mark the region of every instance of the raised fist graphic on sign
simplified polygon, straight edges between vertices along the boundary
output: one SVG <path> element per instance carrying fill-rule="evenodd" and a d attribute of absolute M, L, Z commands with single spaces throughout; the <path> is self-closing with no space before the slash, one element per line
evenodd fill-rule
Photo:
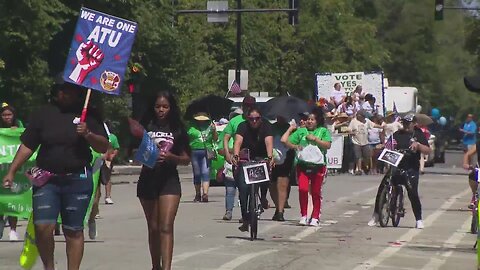
<path fill-rule="evenodd" d="M 76 66 L 70 75 L 69 78 L 79 84 L 81 84 L 89 73 L 100 65 L 104 57 L 102 50 L 90 40 L 85 43 L 83 41 L 79 46 L 76 52 L 76 57 L 78 62 Z"/>

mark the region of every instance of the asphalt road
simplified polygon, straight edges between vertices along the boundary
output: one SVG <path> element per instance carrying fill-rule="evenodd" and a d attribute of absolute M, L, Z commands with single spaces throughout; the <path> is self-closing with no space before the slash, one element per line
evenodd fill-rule
<path fill-rule="evenodd" d="M 249 235 L 238 230 L 239 207 L 234 208 L 234 221 L 226 222 L 221 220 L 224 213 L 224 187 L 212 187 L 209 203 L 192 203 L 194 191 L 189 170 L 182 170 L 182 181 L 183 195 L 175 226 L 174 269 L 357 269 L 476 269 L 476 251 L 472 249 L 476 236 L 469 234 L 471 215 L 466 206 L 471 196 L 464 175 L 426 174 L 421 177 L 420 191 L 425 225 L 425 230 L 414 229 L 415 221 L 408 201 L 406 217 L 402 219 L 398 228 L 367 227 L 367 223 L 371 216 L 375 192 L 381 176 L 359 176 L 341 175 L 329 177 L 324 187 L 324 196 L 321 228 L 296 226 L 299 216 L 297 187 L 292 188 L 290 203 L 293 207 L 285 212 L 287 222 L 281 223 L 271 221 L 274 210 L 269 208 L 263 215 L 259 225 L 259 241 L 247 241 Z M 136 196 L 135 175 L 116 175 L 113 180 L 116 184 L 113 188 L 114 205 L 101 205 L 101 218 L 97 220 L 99 236 L 95 241 L 87 241 L 82 269 L 102 270 L 113 269 L 151 269 L 148 250 L 146 225 L 142 210 Z M 0 244 L 0 269 L 18 269 L 18 256 L 22 247 L 22 242 L 10 242 L 3 240 Z M 65 243 L 62 236 L 57 236 L 55 253 L 58 269 L 66 269 Z M 18 232 L 23 233 L 26 225 L 23 220 Z M 43 269 L 38 261 L 34 269 Z"/>

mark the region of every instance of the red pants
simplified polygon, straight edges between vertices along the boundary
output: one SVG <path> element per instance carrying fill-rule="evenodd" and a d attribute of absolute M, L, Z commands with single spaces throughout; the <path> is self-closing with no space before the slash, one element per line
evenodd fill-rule
<path fill-rule="evenodd" d="M 298 186 L 299 192 L 299 200 L 300 204 L 301 216 L 307 216 L 308 198 L 308 193 L 310 191 L 312 198 L 313 206 L 313 210 L 311 218 L 319 219 L 321 212 L 322 190 L 322 186 L 326 170 L 326 166 L 310 171 L 297 167 Z M 312 187 L 309 191 L 309 186 Z"/>

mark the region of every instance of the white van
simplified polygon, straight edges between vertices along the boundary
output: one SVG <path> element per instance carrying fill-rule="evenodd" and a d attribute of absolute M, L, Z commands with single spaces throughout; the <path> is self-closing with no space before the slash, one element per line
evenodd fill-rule
<path fill-rule="evenodd" d="M 255 97 L 256 101 L 256 105 L 261 111 L 262 107 L 262 104 L 264 104 L 269 100 L 273 98 L 273 97 L 268 96 L 268 93 L 264 92 L 254 92 L 249 94 L 254 97 Z M 242 106 L 242 102 L 244 98 L 245 97 L 228 97 L 229 99 L 233 101 L 232 107 L 232 111 L 233 110 L 237 108 L 241 108 Z"/>

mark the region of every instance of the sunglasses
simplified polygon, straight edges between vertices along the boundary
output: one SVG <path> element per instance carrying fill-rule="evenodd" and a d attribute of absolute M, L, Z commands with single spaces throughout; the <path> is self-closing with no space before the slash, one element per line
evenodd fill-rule
<path fill-rule="evenodd" d="M 251 122 L 256 121 L 260 121 L 261 119 L 261 117 L 247 117 L 249 121 L 253 121 Z"/>

